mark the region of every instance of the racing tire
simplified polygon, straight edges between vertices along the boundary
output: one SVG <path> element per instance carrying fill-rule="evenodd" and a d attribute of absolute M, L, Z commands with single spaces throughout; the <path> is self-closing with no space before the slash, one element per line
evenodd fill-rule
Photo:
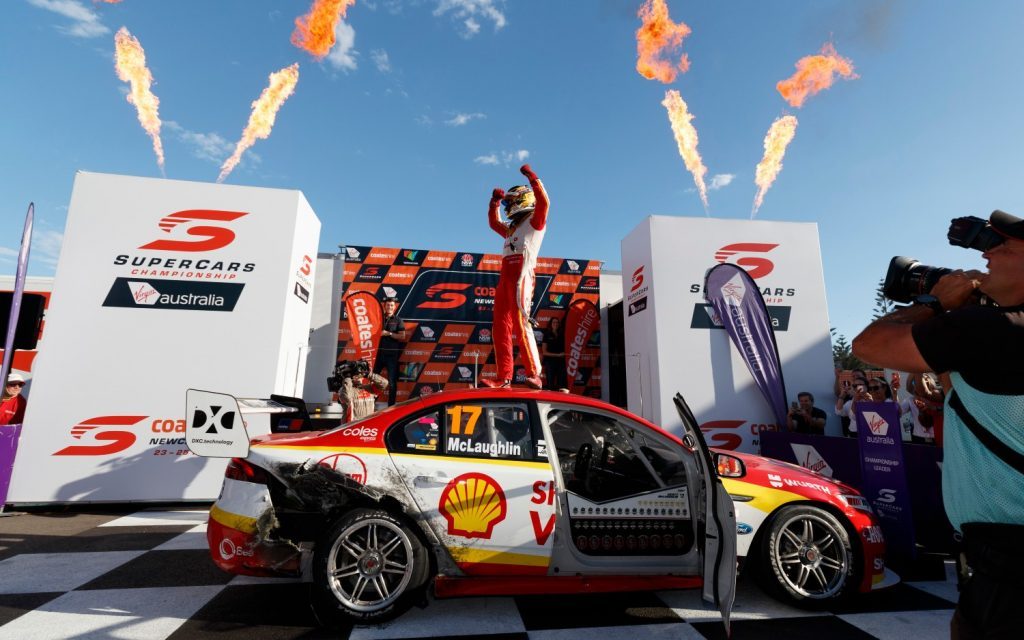
<path fill-rule="evenodd" d="M 313 557 L 314 610 L 320 620 L 331 626 L 350 624 L 375 624 L 395 618 L 423 599 L 430 574 L 428 551 L 410 525 L 386 511 L 378 509 L 354 509 L 335 521 L 317 543 Z"/>
<path fill-rule="evenodd" d="M 760 583 L 768 592 L 784 602 L 804 609 L 821 609 L 845 598 L 856 589 L 858 550 L 852 545 L 849 533 L 837 517 L 825 509 L 809 505 L 791 505 L 779 509 L 766 524 L 760 543 L 759 561 L 755 573 Z"/>

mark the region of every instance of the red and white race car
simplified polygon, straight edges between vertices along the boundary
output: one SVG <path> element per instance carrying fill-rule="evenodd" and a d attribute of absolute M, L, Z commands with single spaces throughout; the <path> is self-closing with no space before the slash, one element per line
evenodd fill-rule
<path fill-rule="evenodd" d="M 776 460 L 735 452 L 728 453 L 743 463 L 743 476 L 721 478 L 736 507 L 738 556 L 745 571 L 752 571 L 765 589 L 780 599 L 805 608 L 823 606 L 848 595 L 888 587 L 898 582 L 898 575 L 885 568 L 885 544 L 882 531 L 866 499 L 854 488 L 805 468 Z M 719 457 L 724 465 L 731 458 Z"/>
<path fill-rule="evenodd" d="M 230 573 L 267 576 L 300 576 L 315 583 L 315 608 L 327 619 L 377 623 L 400 614 L 432 587 L 436 597 L 696 588 L 728 618 L 735 590 L 737 529 L 744 549 L 777 548 L 779 575 L 790 575 L 790 559 L 798 558 L 809 578 L 798 572 L 791 580 L 813 600 L 812 578 L 828 585 L 836 556 L 842 578 L 838 588 L 822 591 L 829 597 L 874 582 L 882 567 L 869 574 L 860 567 L 880 557 L 882 541 L 866 538 L 873 523 L 855 491 L 788 466 L 778 477 L 808 482 L 811 477 L 828 490 L 813 498 L 802 495 L 803 486 L 772 487 L 766 459 L 710 452 L 685 403 L 676 396 L 685 431 L 682 440 L 637 416 L 592 398 L 553 392 L 510 389 L 446 391 L 402 403 L 363 420 L 326 431 L 248 437 L 243 416 L 286 409 L 276 404 L 193 390 L 188 391 L 187 443 L 198 455 L 231 457 L 220 497 L 211 509 L 207 535 L 214 563 Z M 793 515 L 807 514 L 811 535 L 792 531 Z M 833 525 L 826 540 L 819 521 Z M 732 500 L 718 476 L 727 476 Z M 813 511 L 787 511 L 798 503 Z M 753 530 L 763 522 L 771 535 Z M 794 556 L 788 545 L 801 541 Z M 832 508 L 841 500 L 849 509 Z M 742 515 L 738 525 L 733 504 Z"/>

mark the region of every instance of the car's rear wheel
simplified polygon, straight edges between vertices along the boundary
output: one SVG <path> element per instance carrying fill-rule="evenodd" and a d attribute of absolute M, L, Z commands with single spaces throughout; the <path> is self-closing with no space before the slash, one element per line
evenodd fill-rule
<path fill-rule="evenodd" d="M 795 605 L 806 608 L 820 607 L 846 596 L 855 586 L 855 550 L 845 527 L 834 515 L 825 509 L 808 505 L 785 506 L 773 515 L 762 539 L 760 576 L 763 584 L 778 597 Z"/>
<path fill-rule="evenodd" d="M 314 578 L 317 594 L 315 602 L 318 614 L 332 623 L 342 622 L 373 623 L 386 621 L 401 614 L 422 595 L 429 575 L 428 553 L 417 536 L 405 523 L 386 511 L 371 509 L 357 509 L 346 514 L 334 523 L 317 544 L 314 554 Z"/>

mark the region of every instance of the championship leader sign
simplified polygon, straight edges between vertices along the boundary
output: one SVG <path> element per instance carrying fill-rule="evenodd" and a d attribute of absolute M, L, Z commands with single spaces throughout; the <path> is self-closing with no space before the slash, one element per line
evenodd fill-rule
<path fill-rule="evenodd" d="M 84 173 L 77 174 L 46 320 L 46 333 L 34 365 L 33 386 L 9 495 L 11 502 L 48 502 L 209 499 L 217 497 L 225 461 L 193 457 L 184 442 L 186 388 L 211 389 L 243 397 L 301 394 L 312 307 L 299 291 L 313 276 L 320 224 L 301 192 Z"/>
<path fill-rule="evenodd" d="M 778 348 L 790 403 L 800 391 L 812 392 L 817 406 L 825 408 L 833 401 L 833 373 L 829 325 L 816 224 L 782 222 L 651 216 L 638 225 L 622 242 L 623 293 L 628 409 L 678 432 L 680 423 L 671 399 L 677 391 L 683 394 L 699 422 L 710 446 L 756 452 L 759 432 L 780 427 L 712 307 L 705 302 L 703 290 L 706 271 L 717 264 L 732 263 L 746 270 L 764 298 Z M 826 428 L 838 430 L 838 420 Z"/>
<path fill-rule="evenodd" d="M 367 291 L 382 299 L 391 294 L 400 300 L 398 315 L 404 320 L 409 338 L 400 357 L 398 400 L 429 394 L 445 388 L 468 387 L 476 378 L 494 378 L 495 372 L 491 329 L 495 290 L 498 283 L 501 265 L 501 255 L 414 249 L 359 246 L 345 247 L 345 292 Z M 599 301 L 599 261 L 540 257 L 538 261 L 532 312 L 540 327 L 535 333 L 541 349 L 541 331 L 553 317 L 561 318 L 564 327 L 572 304 L 584 299 L 596 305 Z M 596 328 L 575 361 L 574 378 L 567 381 L 578 392 L 599 397 L 601 388 L 600 335 Z M 357 355 L 348 323 L 343 321 L 339 329 L 339 359 L 354 359 Z M 521 383 L 524 375 L 517 359 L 515 377 Z"/>

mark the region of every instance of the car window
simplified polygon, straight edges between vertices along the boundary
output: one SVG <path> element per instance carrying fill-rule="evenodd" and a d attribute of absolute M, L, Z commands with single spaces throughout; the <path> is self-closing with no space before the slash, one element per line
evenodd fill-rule
<path fill-rule="evenodd" d="M 530 414 L 526 403 L 507 402 L 503 403 L 456 403 L 445 406 L 445 450 L 448 455 L 462 457 L 491 458 L 523 460 L 533 459 Z"/>
<path fill-rule="evenodd" d="M 414 417 L 391 428 L 387 434 L 386 441 L 389 450 L 396 453 L 412 453 L 435 454 L 441 451 L 440 444 L 440 427 L 441 423 L 440 410 L 434 410 Z"/>
<path fill-rule="evenodd" d="M 663 483 L 668 487 L 687 484 L 686 468 L 682 455 L 682 450 L 678 445 L 674 446 L 658 439 L 654 435 L 637 432 L 633 441 Z"/>
<path fill-rule="evenodd" d="M 594 502 L 602 502 L 657 489 L 662 486 L 644 463 L 641 452 L 634 446 L 630 436 L 632 429 L 611 417 L 586 411 L 554 409 L 547 416 L 561 471 L 568 490 Z"/>

